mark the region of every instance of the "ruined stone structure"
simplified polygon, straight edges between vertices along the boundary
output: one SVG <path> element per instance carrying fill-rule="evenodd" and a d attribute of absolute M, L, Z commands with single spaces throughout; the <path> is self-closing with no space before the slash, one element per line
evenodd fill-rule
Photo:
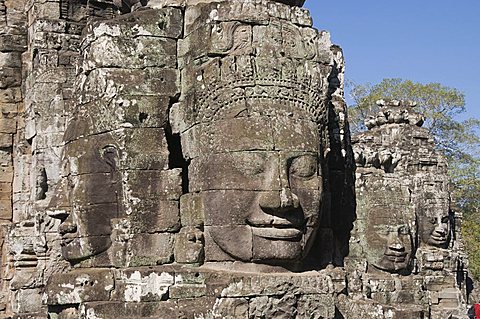
<path fill-rule="evenodd" d="M 461 216 L 452 208 L 444 158 L 435 150 L 431 135 L 421 127 L 423 120 L 407 102 L 383 101 L 380 113 L 365 123 L 370 130 L 350 139 L 343 93 L 344 60 L 341 49 L 331 43 L 328 32 L 314 30 L 309 12 L 301 8 L 304 1 L 234 0 L 0 0 L 1 27 L 0 32 L 0 236 L 2 245 L 0 318 L 119 318 L 361 318 L 466 318 L 466 262 L 459 231 Z"/>
<path fill-rule="evenodd" d="M 355 155 L 356 173 L 357 218 L 350 241 L 350 252 L 346 267 L 349 284 L 350 298 L 361 300 L 359 304 L 350 305 L 354 311 L 371 313 L 371 304 L 390 305 L 383 309 L 385 314 L 393 308 L 401 313 L 407 309 L 417 317 L 447 318 L 451 316 L 465 314 L 466 288 L 466 259 L 460 233 L 461 215 L 454 210 L 450 196 L 446 162 L 444 157 L 435 150 L 433 138 L 429 132 L 421 127 L 424 121 L 423 117 L 414 111 L 414 104 L 400 101 L 378 101 L 380 112 L 365 121 L 369 131 L 356 135 L 352 142 Z"/>

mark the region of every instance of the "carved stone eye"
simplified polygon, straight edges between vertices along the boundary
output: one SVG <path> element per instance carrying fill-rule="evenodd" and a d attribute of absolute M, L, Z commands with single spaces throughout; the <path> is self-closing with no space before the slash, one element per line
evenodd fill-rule
<path fill-rule="evenodd" d="M 402 235 L 409 235 L 410 233 L 410 228 L 407 226 L 402 226 L 398 229 L 398 233 Z"/>
<path fill-rule="evenodd" d="M 385 225 L 379 224 L 381 225 L 374 225 L 373 227 L 377 235 L 382 236 L 386 238 L 387 238 L 392 231 L 391 227 Z"/>
<path fill-rule="evenodd" d="M 265 154 L 258 153 L 254 152 L 248 153 L 237 153 L 233 154 L 233 162 L 237 170 L 244 174 L 248 176 L 254 176 L 263 173 L 265 170 L 266 158 Z"/>
<path fill-rule="evenodd" d="M 303 155 L 293 159 L 290 166 L 290 175 L 298 177 L 307 178 L 311 177 L 316 174 L 318 165 L 316 156 L 311 155 Z"/>

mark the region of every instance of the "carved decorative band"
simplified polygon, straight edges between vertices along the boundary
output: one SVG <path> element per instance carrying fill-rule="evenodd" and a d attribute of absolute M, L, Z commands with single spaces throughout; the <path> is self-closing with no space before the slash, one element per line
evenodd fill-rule
<path fill-rule="evenodd" d="M 276 79 L 245 79 L 236 81 L 226 84 L 220 82 L 210 86 L 196 94 L 197 98 L 194 112 L 198 121 L 204 122 L 218 119 L 222 116 L 218 115 L 222 109 L 227 108 L 234 104 L 244 103 L 241 101 L 262 100 L 266 101 L 269 100 L 274 101 L 273 105 L 278 105 L 279 109 L 282 105 L 287 105 L 304 111 L 310 114 L 313 121 L 322 127 L 326 122 L 327 112 L 325 103 L 322 103 L 322 92 L 317 89 L 293 81 Z"/>

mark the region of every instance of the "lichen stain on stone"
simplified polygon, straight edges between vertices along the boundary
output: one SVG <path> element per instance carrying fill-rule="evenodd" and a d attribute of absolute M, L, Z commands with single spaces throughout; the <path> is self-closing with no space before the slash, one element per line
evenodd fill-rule
<path fill-rule="evenodd" d="M 167 294 L 169 287 L 174 284 L 174 278 L 171 274 L 167 273 L 162 273 L 159 275 L 156 273 L 152 273 L 146 277 L 142 277 L 141 273 L 139 271 L 135 271 L 130 277 L 125 279 L 126 286 L 124 295 L 125 301 L 130 302 L 140 302 L 142 298 L 150 294 L 156 295 L 161 298 Z"/>

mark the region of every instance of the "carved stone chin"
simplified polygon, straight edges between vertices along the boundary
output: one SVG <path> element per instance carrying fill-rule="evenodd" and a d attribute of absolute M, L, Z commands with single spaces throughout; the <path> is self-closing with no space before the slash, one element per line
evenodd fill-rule
<path fill-rule="evenodd" d="M 61 249 L 63 258 L 68 261 L 74 263 L 82 261 L 94 256 L 96 256 L 106 251 L 110 246 L 111 242 L 109 237 L 92 237 L 73 237 L 72 238 L 66 237 L 62 238 Z"/>

